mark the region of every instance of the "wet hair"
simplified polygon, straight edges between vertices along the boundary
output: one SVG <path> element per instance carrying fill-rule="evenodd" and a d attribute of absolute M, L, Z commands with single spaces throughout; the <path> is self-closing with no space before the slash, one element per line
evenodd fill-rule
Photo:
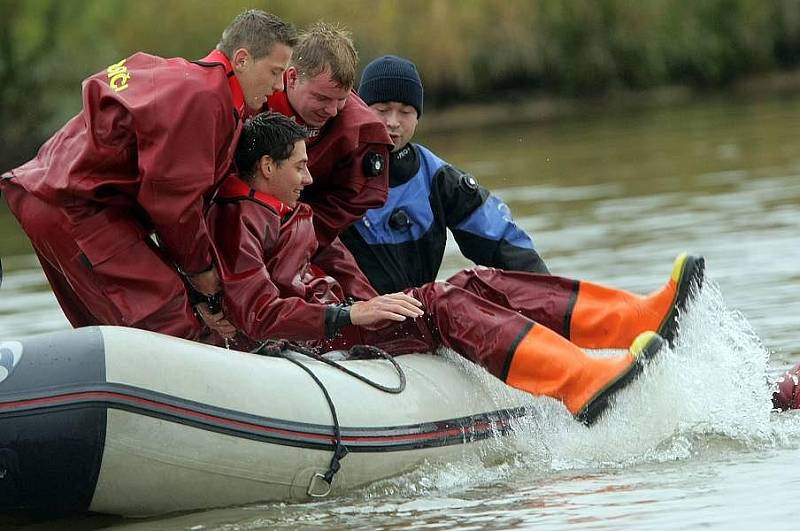
<path fill-rule="evenodd" d="M 301 33 L 293 54 L 292 64 L 297 70 L 300 76 L 306 79 L 312 78 L 327 70 L 329 71 L 333 81 L 342 88 L 351 89 L 355 84 L 358 55 L 352 40 L 351 33 L 342 27 L 322 22 L 317 22 Z"/>
<path fill-rule="evenodd" d="M 281 114 L 272 112 L 265 112 L 258 115 L 244 125 L 235 153 L 235 162 L 241 179 L 249 183 L 255 176 L 257 164 L 263 156 L 268 156 L 278 164 L 280 164 L 291 156 L 296 142 L 307 138 L 308 134 L 306 129 L 298 124 L 293 120 Z"/>
<path fill-rule="evenodd" d="M 274 43 L 280 43 L 293 48 L 297 42 L 297 31 L 293 25 L 274 15 L 261 10 L 252 9 L 240 13 L 223 32 L 220 40 L 216 48 L 221 51 L 230 59 L 235 51 L 240 48 L 246 48 L 255 59 L 259 59 L 269 54 Z"/>

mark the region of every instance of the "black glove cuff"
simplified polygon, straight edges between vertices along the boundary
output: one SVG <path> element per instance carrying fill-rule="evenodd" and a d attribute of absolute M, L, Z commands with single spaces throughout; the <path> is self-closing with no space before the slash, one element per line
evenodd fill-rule
<path fill-rule="evenodd" d="M 342 328 L 351 324 L 350 309 L 350 305 L 342 303 L 343 304 L 335 304 L 327 306 L 325 314 L 325 329 L 327 338 L 332 338 L 336 336 Z"/>

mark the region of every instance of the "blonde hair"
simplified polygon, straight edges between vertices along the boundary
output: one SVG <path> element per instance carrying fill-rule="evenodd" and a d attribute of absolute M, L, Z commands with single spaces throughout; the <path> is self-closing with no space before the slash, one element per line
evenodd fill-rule
<path fill-rule="evenodd" d="M 292 64 L 297 70 L 300 76 L 307 79 L 312 78 L 329 69 L 332 80 L 342 88 L 350 89 L 354 87 L 358 62 L 358 54 L 353 43 L 351 33 L 339 25 L 334 25 L 319 21 L 306 30 L 302 32 L 294 49 Z"/>

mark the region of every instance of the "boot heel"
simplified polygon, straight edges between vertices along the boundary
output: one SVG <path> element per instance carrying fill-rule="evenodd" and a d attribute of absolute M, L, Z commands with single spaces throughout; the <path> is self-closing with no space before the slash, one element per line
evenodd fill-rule
<path fill-rule="evenodd" d="M 651 331 L 646 331 L 639 335 L 632 344 L 629 351 L 633 358 L 633 362 L 626 371 L 621 373 L 594 396 L 574 417 L 587 426 L 593 425 L 608 408 L 610 399 L 619 391 L 624 388 L 638 377 L 647 362 L 655 357 L 664 345 L 665 341 L 660 335 Z"/>

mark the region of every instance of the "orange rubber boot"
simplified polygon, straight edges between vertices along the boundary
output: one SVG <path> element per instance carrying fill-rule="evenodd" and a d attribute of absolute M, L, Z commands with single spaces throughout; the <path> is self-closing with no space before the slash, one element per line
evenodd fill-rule
<path fill-rule="evenodd" d="M 536 395 L 548 396 L 562 401 L 578 421 L 590 426 L 607 409 L 610 398 L 634 379 L 642 371 L 643 361 L 654 356 L 663 344 L 662 338 L 653 332 L 643 333 L 631 346 L 629 352 L 619 356 L 598 358 L 590 356 L 558 334 L 540 325 L 534 325 L 515 350 L 505 382 L 509 385 Z"/>
<path fill-rule="evenodd" d="M 677 313 L 684 311 L 692 295 L 692 286 L 699 290 L 702 285 L 705 259 L 684 253 L 676 258 L 670 279 L 662 289 L 644 296 L 581 281 L 570 321 L 570 340 L 583 348 L 627 348 L 641 332 L 654 329 L 673 347 L 677 334 Z"/>

